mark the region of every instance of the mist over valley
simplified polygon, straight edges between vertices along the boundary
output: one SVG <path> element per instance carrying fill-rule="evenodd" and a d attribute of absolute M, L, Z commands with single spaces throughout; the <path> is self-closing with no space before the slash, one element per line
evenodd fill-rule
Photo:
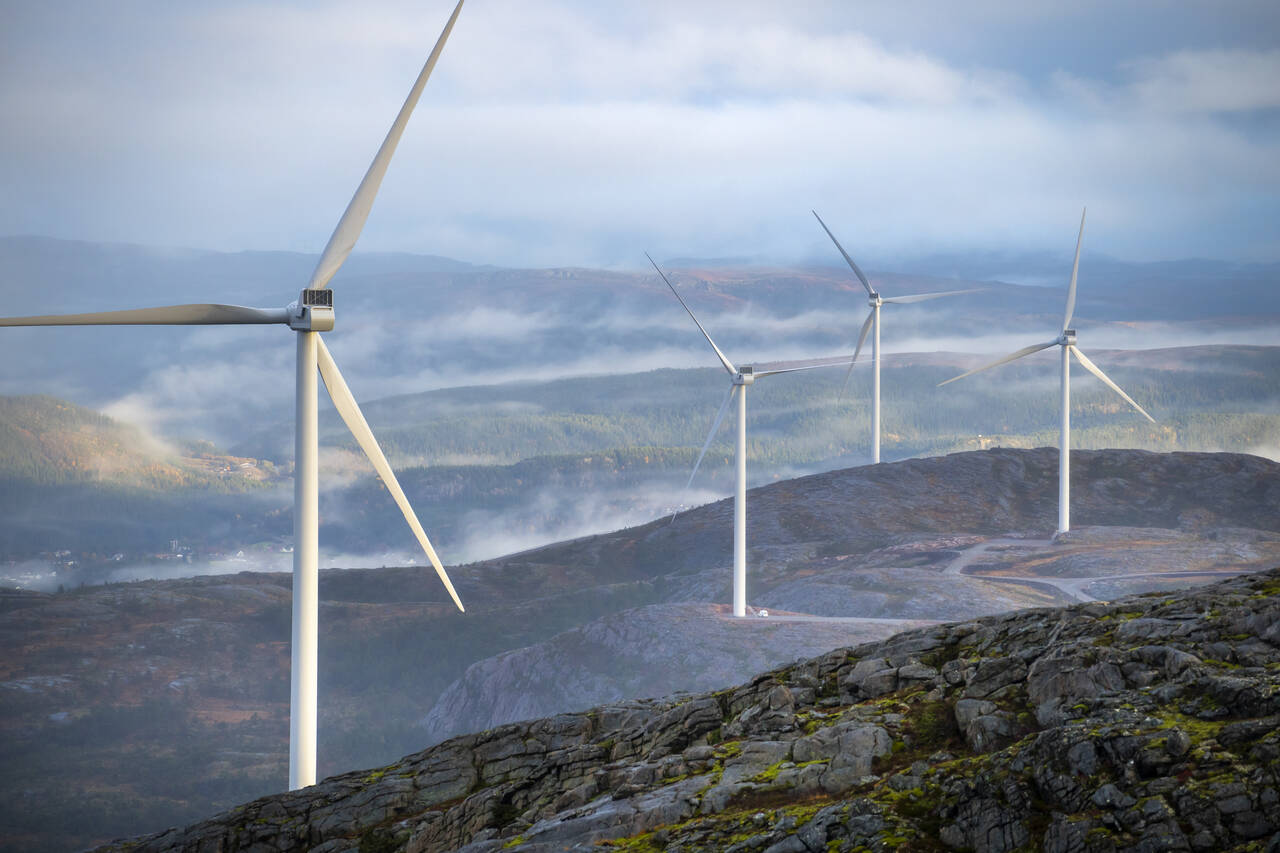
<path fill-rule="evenodd" d="M 684 483 L 724 390 L 708 353 L 662 281 L 652 273 L 577 269 L 507 270 L 414 255 L 355 255 L 337 293 L 341 327 L 329 337 L 371 425 L 447 562 L 462 563 L 639 523 L 727 494 L 732 482 L 730 428 L 724 427 L 688 491 Z M 9 583 L 46 589 L 107 581 L 253 569 L 286 571 L 290 565 L 292 439 L 291 348 L 256 328 L 176 330 L 153 326 L 140 336 L 118 328 L 8 329 L 0 341 L 0 389 L 53 395 L 68 401 L 11 399 L 0 413 L 9 436 L 0 458 L 9 506 L 0 534 Z M 1079 382 L 1074 402 L 1075 446 L 1234 451 L 1275 456 L 1280 445 L 1275 269 L 1259 264 L 1126 264 L 1085 255 L 1090 285 L 1082 290 L 1077 324 L 1099 362 L 1158 418 L 1154 426 L 1128 416 L 1091 377 Z M 885 459 L 925 456 L 992 446 L 1035 447 L 1054 443 L 1054 421 L 1043 416 L 1057 392 L 1048 356 L 1027 360 L 959 386 L 933 387 L 990 354 L 1011 349 L 1056 321 L 1060 288 L 1005 284 L 980 277 L 1021 264 L 1028 279 L 1049 265 L 1044 257 L 918 258 L 924 267 L 969 271 L 973 280 L 871 272 L 885 294 L 982 287 L 983 291 L 893 312 L 883 339 Z M 27 238 L 0 240 L 0 270 L 39 285 L 17 292 L 11 312 L 56 310 L 45 294 L 65 294 L 87 310 L 117 304 L 121 287 L 140 305 L 179 298 L 251 301 L 273 282 L 303 275 L 313 260 L 303 254 L 172 251 Z M 856 281 L 838 268 L 729 267 L 684 260 L 671 273 L 732 358 L 774 360 L 851 352 L 865 309 Z M 869 451 L 869 355 L 865 350 L 842 395 L 843 368 L 762 380 L 749 405 L 749 483 L 756 484 L 863 463 Z M 412 563 L 417 546 L 386 508 L 390 502 L 335 413 L 321 409 L 323 565 L 357 567 Z"/>

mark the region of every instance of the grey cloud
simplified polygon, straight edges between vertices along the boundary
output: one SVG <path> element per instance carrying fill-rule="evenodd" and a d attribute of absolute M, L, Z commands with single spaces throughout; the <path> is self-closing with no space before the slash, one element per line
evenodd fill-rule
<path fill-rule="evenodd" d="M 1132 88 L 1136 100 L 1145 107 L 1167 112 L 1242 112 L 1280 108 L 1280 88 L 1274 82 L 1280 78 L 1280 50 L 1233 50 L 1181 51 L 1154 59 L 1137 60 L 1129 64 L 1135 78 Z"/>
<path fill-rule="evenodd" d="M 1280 213 L 1280 158 L 1268 127 L 1219 119 L 1275 109 L 1276 51 L 1243 25 L 1225 29 L 1205 3 L 1160 16 L 1143 3 L 1149 27 L 1126 48 L 1109 35 L 1130 25 L 1108 4 L 1088 3 L 1051 12 L 992 0 L 946 20 L 946 37 L 918 26 L 923 7 L 854 10 L 843 4 L 657 4 L 638 10 L 571 2 L 493 3 L 469 5 L 397 157 L 360 248 L 430 252 L 479 261 L 536 265 L 633 263 L 643 244 L 674 254 L 804 257 L 822 245 L 805 213 L 815 205 L 837 217 L 873 253 L 932 247 L 1056 247 L 1074 210 L 1087 201 L 1098 215 L 1092 246 L 1117 255 L 1148 258 L 1192 254 L 1272 259 L 1280 249 L 1269 223 Z M 369 160 L 449 5 L 316 3 L 305 8 L 243 2 L 231 5 L 129 3 L 76 17 L 25 10 L 4 40 L 11 56 L 0 79 L 0 107 L 18 131 L 0 140 L 0 179 L 12 188 L 0 205 L 0 231 L 226 248 L 320 249 Z M 1038 46 L 1065 59 L 1056 85 L 1038 80 L 1027 58 Z M 1275 14 L 1248 2 L 1237 13 L 1264 29 Z M 1021 27 L 1028 42 L 1015 56 L 998 35 Z"/>

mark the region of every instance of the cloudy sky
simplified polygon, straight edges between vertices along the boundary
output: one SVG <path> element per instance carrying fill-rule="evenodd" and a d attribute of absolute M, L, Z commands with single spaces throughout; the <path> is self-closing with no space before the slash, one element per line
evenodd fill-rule
<path fill-rule="evenodd" d="M 1280 261 L 1280 5 L 1273 0 L 1024 2 L 1020 0 L 852 2 L 469 0 L 394 162 L 359 248 L 445 255 L 483 264 L 641 266 L 646 247 L 661 257 L 827 258 L 831 252 L 808 209 L 817 208 L 850 248 L 870 259 L 957 249 L 1071 251 L 1082 204 L 1090 207 L 1086 248 L 1131 260 L 1211 258 Z M 202 248 L 320 251 L 451 9 L 451 0 L 336 2 L 191 2 L 184 0 L 34 3 L 0 2 L 0 232 Z"/>

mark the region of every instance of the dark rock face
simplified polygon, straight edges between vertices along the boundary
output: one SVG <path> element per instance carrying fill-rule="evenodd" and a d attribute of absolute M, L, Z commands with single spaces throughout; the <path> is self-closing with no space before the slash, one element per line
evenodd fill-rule
<path fill-rule="evenodd" d="M 464 851 L 604 849 L 792 852 L 887 850 L 1211 851 L 1280 849 L 1280 570 L 1179 593 L 1030 611 L 917 630 L 774 670 L 734 689 L 661 701 L 624 702 L 459 737 L 378 770 L 335 777 L 303 791 L 258 800 L 193 826 L 102 848 L 121 851 Z"/>

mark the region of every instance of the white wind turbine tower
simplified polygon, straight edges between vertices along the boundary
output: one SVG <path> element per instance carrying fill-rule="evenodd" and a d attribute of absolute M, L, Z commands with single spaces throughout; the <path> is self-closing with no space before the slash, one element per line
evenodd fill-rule
<path fill-rule="evenodd" d="M 352 250 L 364 226 L 386 170 L 410 116 L 450 34 L 464 1 L 459 0 L 392 126 L 330 238 L 310 280 L 299 299 L 284 308 L 268 309 L 218 304 L 193 304 L 81 314 L 51 315 L 0 319 L 0 326 L 150 325 L 207 325 L 284 324 L 297 333 L 295 483 L 289 788 L 295 789 L 316 783 L 317 661 L 318 629 L 318 473 L 317 368 L 336 408 L 377 471 L 457 607 L 463 609 L 461 601 L 333 359 L 318 333 L 334 328 L 333 294 L 328 284 Z"/>
<path fill-rule="evenodd" d="M 1056 339 L 1026 347 L 993 362 L 942 382 L 940 386 L 1018 359 L 1055 345 L 1061 348 L 1061 410 L 1059 472 L 1059 509 L 1058 534 L 1069 531 L 1069 462 L 1070 440 L 1070 356 L 1074 355 L 1081 365 L 1097 377 L 1153 424 L 1155 420 L 1115 383 L 1076 346 L 1077 338 L 1075 330 L 1070 328 L 1075 305 L 1078 269 L 1085 214 L 1083 210 L 1067 297 L 1062 330 Z"/>
<path fill-rule="evenodd" d="M 885 304 L 909 304 L 949 296 L 978 292 L 981 288 L 893 297 L 884 297 L 871 287 L 866 277 L 815 211 L 811 211 L 817 219 L 868 293 L 871 310 L 861 328 L 853 357 L 854 363 L 873 326 L 872 349 L 873 377 L 872 382 L 872 464 L 880 464 L 881 409 L 880 390 L 880 345 L 881 331 L 880 316 L 881 306 Z M 853 367 L 852 362 L 845 378 L 846 386 Z"/>
<path fill-rule="evenodd" d="M 730 377 L 729 389 L 719 409 L 689 478 L 686 488 L 691 485 L 699 466 L 722 423 L 731 399 L 737 394 L 738 403 L 735 460 L 736 476 L 734 514 L 734 558 L 733 609 L 735 617 L 746 617 L 746 392 L 756 379 L 771 375 L 852 363 L 848 357 L 839 357 L 735 366 L 714 342 L 670 281 L 646 252 L 651 263 L 698 327 Z"/>

